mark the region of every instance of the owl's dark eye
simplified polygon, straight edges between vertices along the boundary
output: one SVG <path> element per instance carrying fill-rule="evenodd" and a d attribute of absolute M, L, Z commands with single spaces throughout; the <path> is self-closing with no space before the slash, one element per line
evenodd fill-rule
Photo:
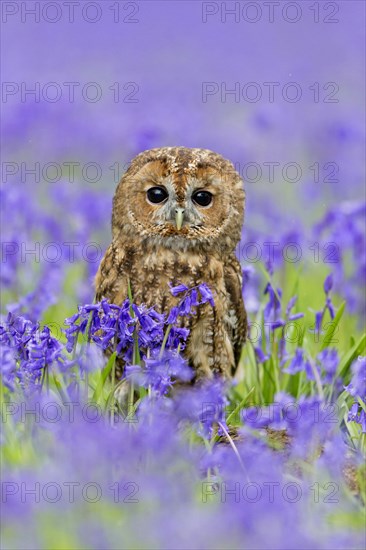
<path fill-rule="evenodd" d="M 194 202 L 203 207 L 207 206 L 212 203 L 212 198 L 213 198 L 211 193 L 207 191 L 196 191 L 198 192 L 194 193 L 192 198 Z"/>
<path fill-rule="evenodd" d="M 164 188 L 160 187 L 153 187 L 147 190 L 147 197 L 150 202 L 156 204 L 163 202 L 168 196 L 167 192 Z"/>

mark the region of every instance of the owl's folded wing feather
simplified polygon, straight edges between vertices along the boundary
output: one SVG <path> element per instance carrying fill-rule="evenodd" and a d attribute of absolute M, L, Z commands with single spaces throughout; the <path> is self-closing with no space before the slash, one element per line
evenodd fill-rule
<path fill-rule="evenodd" d="M 247 317 L 242 295 L 242 270 L 239 262 L 236 257 L 232 257 L 225 266 L 225 272 L 224 277 L 226 290 L 229 296 L 230 303 L 228 313 L 227 321 L 229 334 L 230 334 L 233 347 L 235 361 L 236 367 L 240 359 L 243 344 L 245 343 L 247 332 Z"/>
<path fill-rule="evenodd" d="M 113 241 L 108 248 L 100 265 L 95 279 L 96 301 L 100 301 L 103 297 L 107 298 L 111 303 L 115 303 L 120 305 L 127 296 L 127 288 L 122 289 L 121 287 L 123 283 L 122 270 L 123 262 L 125 254 L 123 250 L 120 246 L 118 248 Z"/>

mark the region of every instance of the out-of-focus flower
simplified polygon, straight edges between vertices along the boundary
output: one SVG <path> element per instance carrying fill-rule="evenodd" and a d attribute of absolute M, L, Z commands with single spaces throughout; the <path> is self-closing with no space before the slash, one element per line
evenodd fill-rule
<path fill-rule="evenodd" d="M 356 360 L 354 361 L 351 367 L 352 376 L 350 384 L 344 388 L 355 398 L 359 397 L 366 401 L 366 356 L 361 356 Z"/>
<path fill-rule="evenodd" d="M 18 379 L 24 391 L 28 393 L 40 387 L 42 375 L 46 369 L 51 367 L 53 363 L 62 363 L 64 358 L 63 355 L 63 347 L 57 339 L 52 336 L 49 327 L 45 326 L 42 328 L 37 324 L 33 324 L 32 322 L 21 317 L 17 317 L 10 313 L 0 327 L 0 343 L 4 348 L 5 362 L 3 366 L 3 374 L 8 387 L 14 389 L 15 378 Z M 10 359 L 9 353 L 11 351 L 13 359 Z"/>
<path fill-rule="evenodd" d="M 274 401 L 271 405 L 264 407 L 250 407 L 242 411 L 242 416 L 244 424 L 253 428 L 259 429 L 264 427 L 276 430 L 282 430 L 288 428 L 288 420 L 286 417 L 286 412 L 287 408 L 295 403 L 295 398 L 284 392 L 278 392 L 274 397 Z"/>
<path fill-rule="evenodd" d="M 226 428 L 225 411 L 228 401 L 226 394 L 225 384 L 221 379 L 207 380 L 197 385 L 190 391 L 183 391 L 179 393 L 176 399 L 177 407 L 177 416 L 183 420 L 188 420 L 194 424 L 198 433 L 207 440 L 212 437 L 214 426 L 221 424 Z M 219 427 L 219 433 L 222 433 Z"/>
<path fill-rule="evenodd" d="M 274 328 L 283 328 L 281 338 L 279 342 L 279 353 L 281 361 L 281 366 L 285 363 L 289 357 L 286 348 L 286 344 L 285 331 L 288 324 L 293 323 L 298 320 L 304 317 L 304 313 L 291 313 L 291 311 L 294 307 L 297 300 L 297 296 L 293 296 L 289 301 L 286 307 L 285 319 L 283 320 L 281 319 L 275 323 Z"/>
<path fill-rule="evenodd" d="M 361 427 L 362 433 L 366 433 L 366 415 L 364 410 L 358 402 L 354 402 L 351 407 L 348 414 L 348 421 L 351 422 L 351 421 L 356 423 L 360 425 Z"/>
<path fill-rule="evenodd" d="M 333 275 L 331 274 L 326 277 L 326 278 L 323 284 L 323 288 L 326 295 L 326 300 L 323 310 L 315 312 L 315 326 L 313 332 L 318 335 L 321 333 L 324 316 L 328 309 L 331 319 L 334 319 L 335 315 L 335 309 L 331 299 L 330 292 L 333 286 Z"/>
<path fill-rule="evenodd" d="M 334 266 L 334 274 L 332 279 L 328 281 L 327 288 L 323 288 L 327 295 L 333 286 L 341 290 L 347 301 L 347 306 L 350 311 L 364 315 L 365 301 L 363 283 L 366 271 L 366 249 L 364 225 L 364 220 L 366 213 L 366 205 L 364 201 L 345 201 L 329 209 L 325 214 L 322 220 L 315 225 L 314 230 L 315 239 L 326 238 L 329 243 L 330 260 Z M 329 301 L 328 308 L 331 314 L 332 305 Z"/>
<path fill-rule="evenodd" d="M 294 356 L 290 363 L 287 367 L 282 370 L 290 374 L 295 374 L 302 371 L 308 372 L 311 368 L 308 359 L 306 358 L 304 350 L 301 348 L 297 348 Z"/>
<path fill-rule="evenodd" d="M 282 370 L 290 374 L 295 374 L 299 372 L 305 372 L 308 379 L 311 380 L 315 380 L 314 370 L 315 368 L 322 383 L 327 384 L 332 384 L 334 381 L 339 362 L 337 350 L 328 348 L 319 353 L 316 357 L 316 361 L 311 364 L 310 360 L 307 356 L 303 348 L 297 348 L 291 361 L 287 367 Z"/>
<path fill-rule="evenodd" d="M 166 351 L 162 355 L 156 350 L 150 358 L 144 357 L 144 366 L 138 365 L 127 365 L 126 370 L 126 378 L 131 380 L 139 386 L 149 388 L 153 391 L 154 395 L 160 397 L 166 395 L 177 381 L 184 382 L 188 382 L 192 379 L 193 375 L 192 371 L 187 364 L 183 357 L 174 352 Z"/>
<path fill-rule="evenodd" d="M 352 369 L 352 375 L 351 382 L 345 388 L 347 391 L 355 400 L 350 409 L 348 416 L 348 421 L 352 421 L 361 425 L 362 432 L 366 434 L 366 415 L 364 409 L 359 402 L 360 399 L 366 405 L 366 357 L 360 356 L 357 360 L 353 362 L 351 369 Z"/>
<path fill-rule="evenodd" d="M 331 384 L 334 380 L 337 370 L 339 364 L 339 360 L 338 353 L 336 349 L 332 349 L 326 348 L 321 352 L 317 355 L 316 359 L 322 374 L 322 381 L 327 384 Z"/>
<path fill-rule="evenodd" d="M 254 348 L 256 356 L 258 363 L 263 363 L 268 360 L 270 356 L 267 354 L 265 354 L 259 346 L 255 346 Z"/>
<path fill-rule="evenodd" d="M 276 292 L 274 288 L 271 283 L 268 283 L 265 289 L 264 294 L 268 294 L 268 302 L 265 307 L 263 312 L 265 321 L 273 323 L 278 320 L 277 317 L 280 313 L 281 305 L 280 298 L 281 300 L 282 292 L 278 287 Z"/>

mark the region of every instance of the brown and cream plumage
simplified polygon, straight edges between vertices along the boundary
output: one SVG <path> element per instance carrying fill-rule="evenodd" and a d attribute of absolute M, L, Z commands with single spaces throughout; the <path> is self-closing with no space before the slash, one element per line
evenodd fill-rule
<path fill-rule="evenodd" d="M 191 331 L 184 354 L 199 378 L 211 377 L 216 373 L 228 379 L 237 364 L 246 335 L 247 321 L 242 295 L 242 277 L 240 264 L 235 256 L 235 248 L 240 239 L 245 199 L 242 181 L 231 163 L 212 151 L 179 147 L 165 147 L 145 151 L 134 159 L 118 185 L 113 202 L 112 227 L 112 241 L 100 265 L 96 279 L 96 300 L 105 297 L 115 304 L 121 304 L 127 297 L 129 279 L 134 301 L 156 307 L 157 311 L 166 312 L 180 300 L 170 294 L 168 283 L 182 283 L 190 287 L 206 282 L 214 293 L 215 306 L 205 304 L 198 308 L 197 314 L 181 320 Z"/>

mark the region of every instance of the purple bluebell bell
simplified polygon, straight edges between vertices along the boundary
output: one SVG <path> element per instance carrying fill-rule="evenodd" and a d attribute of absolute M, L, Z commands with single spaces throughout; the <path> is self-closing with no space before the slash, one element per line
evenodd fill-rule
<path fill-rule="evenodd" d="M 335 315 L 335 310 L 330 294 L 331 290 L 333 286 L 333 278 L 332 273 L 326 277 L 323 286 L 323 288 L 326 295 L 326 299 L 325 304 L 322 310 L 315 312 L 315 327 L 313 332 L 319 336 L 322 331 L 322 325 L 325 313 L 328 309 L 331 319 L 334 319 Z"/>
<path fill-rule="evenodd" d="M 254 348 L 256 356 L 257 362 L 259 363 L 263 363 L 268 360 L 270 356 L 268 354 L 264 354 L 264 353 L 261 348 L 262 347 L 256 346 Z"/>
<path fill-rule="evenodd" d="M 265 307 L 263 312 L 265 321 L 268 322 L 274 322 L 276 321 L 281 309 L 281 304 L 280 300 L 282 295 L 282 291 L 278 288 L 276 293 L 271 283 L 267 283 L 264 293 L 265 295 L 268 294 L 268 302 Z"/>
<path fill-rule="evenodd" d="M 306 358 L 305 351 L 301 348 L 297 348 L 295 352 L 294 356 L 291 361 L 287 367 L 282 370 L 290 374 L 295 374 L 302 371 L 307 372 L 311 371 L 308 359 Z"/>
<path fill-rule="evenodd" d="M 359 356 L 352 364 L 351 368 L 352 376 L 350 383 L 345 387 L 349 394 L 356 398 L 359 397 L 366 401 L 366 356 Z"/>
<path fill-rule="evenodd" d="M 321 352 L 317 355 L 316 359 L 322 373 L 322 381 L 326 384 L 330 384 L 334 381 L 339 363 L 338 353 L 336 349 L 332 349 L 326 348 Z"/>
<path fill-rule="evenodd" d="M 156 350 L 152 357 L 144 357 L 144 365 L 127 365 L 126 370 L 126 378 L 133 381 L 137 386 L 141 386 L 147 389 L 150 388 L 156 397 L 161 397 L 167 394 L 177 381 L 185 382 L 189 382 L 193 375 L 192 371 L 188 366 L 185 360 L 178 354 L 174 352 L 166 351 L 162 355 Z"/>
<path fill-rule="evenodd" d="M 0 342 L 5 348 L 5 379 L 7 379 L 8 387 L 13 387 L 17 378 L 23 390 L 28 393 L 40 387 L 42 375 L 45 369 L 49 368 L 54 364 L 62 363 L 63 359 L 63 347 L 57 339 L 52 336 L 49 327 L 45 326 L 42 329 L 38 324 L 34 324 L 30 321 L 9 313 L 5 321 L 0 328 Z M 9 354 L 10 349 L 13 356 L 14 361 L 10 361 Z"/>
<path fill-rule="evenodd" d="M 170 286 L 170 290 L 174 297 L 180 294 L 184 294 L 177 306 L 173 307 L 168 317 L 169 322 L 176 320 L 177 316 L 186 316 L 190 314 L 195 314 L 195 308 L 202 304 L 209 303 L 214 308 L 214 300 L 212 292 L 206 283 L 202 283 L 195 287 L 189 288 L 183 284 L 179 284 L 175 286 Z"/>
<path fill-rule="evenodd" d="M 221 424 L 227 429 L 225 417 L 226 419 L 225 409 L 228 404 L 228 399 L 226 395 L 226 390 L 225 383 L 221 380 L 216 379 L 212 380 L 207 380 L 195 386 L 191 390 L 179 392 L 175 400 L 177 408 L 176 411 L 179 418 L 191 422 L 195 427 L 198 434 L 206 439 L 211 439 L 215 425 Z"/>
<path fill-rule="evenodd" d="M 333 275 L 331 274 L 329 274 L 326 278 L 324 282 L 323 289 L 324 287 L 324 292 L 328 295 L 330 291 L 333 287 Z"/>
<path fill-rule="evenodd" d="M 202 283 L 198 286 L 198 287 L 201 297 L 201 302 L 199 303 L 203 304 L 208 302 L 213 308 L 214 304 L 214 300 L 213 295 L 210 289 L 206 284 Z"/>
<path fill-rule="evenodd" d="M 355 399 L 350 409 L 348 416 L 348 420 L 360 424 L 362 433 L 366 433 L 366 417 L 365 412 L 359 401 L 360 399 L 366 405 L 366 356 L 361 356 L 353 362 L 352 367 L 351 366 L 352 376 L 351 381 L 345 388 L 350 395 Z"/>
<path fill-rule="evenodd" d="M 189 290 L 187 286 L 181 283 L 178 284 L 174 286 L 170 284 L 170 291 L 173 296 L 177 296 L 180 294 Z"/>

